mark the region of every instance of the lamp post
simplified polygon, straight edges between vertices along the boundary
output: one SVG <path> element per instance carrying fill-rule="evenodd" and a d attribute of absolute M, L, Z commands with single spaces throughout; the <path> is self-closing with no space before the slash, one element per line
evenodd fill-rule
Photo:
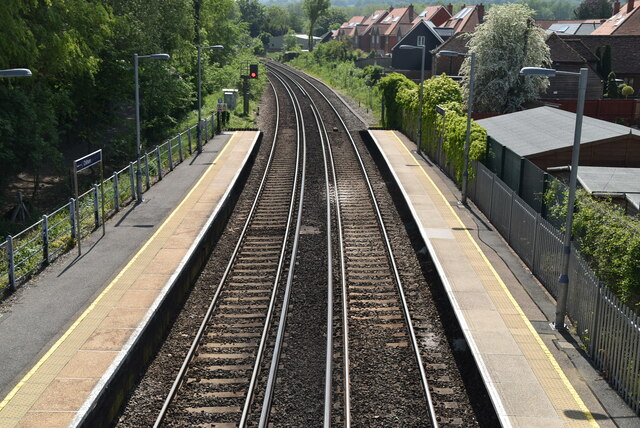
<path fill-rule="evenodd" d="M 418 155 L 421 155 L 422 131 L 423 102 L 423 92 L 424 74 L 424 70 L 425 54 L 426 46 L 424 43 L 422 46 L 408 45 L 400 45 L 399 48 L 402 49 L 418 49 L 422 50 L 421 69 L 421 74 L 419 95 L 419 99 L 420 111 L 418 123 L 418 136 L 417 151 Z"/>
<path fill-rule="evenodd" d="M 201 54 L 202 50 L 215 49 L 224 49 L 223 45 L 215 45 L 211 46 L 205 46 L 207 47 L 199 46 L 197 48 L 198 76 L 198 115 L 197 138 L 197 151 L 199 155 L 202 151 L 202 131 L 201 106 L 202 102 L 201 97 Z"/>
<path fill-rule="evenodd" d="M 588 68 L 581 68 L 579 72 L 574 72 L 560 71 L 553 69 L 530 67 L 524 67 L 519 72 L 524 75 L 539 75 L 551 77 L 558 75 L 564 75 L 579 76 L 578 100 L 577 104 L 571 165 L 569 189 L 569 194 L 563 244 L 562 267 L 562 271 L 559 279 L 559 283 L 554 327 L 558 330 L 564 330 L 565 326 L 564 322 L 566 311 L 569 279 L 568 274 L 570 254 L 570 247 L 575 199 L 581 135 L 583 116 L 588 74 Z"/>
<path fill-rule="evenodd" d="M 469 53 L 462 53 L 460 52 L 443 50 L 438 52 L 436 56 L 461 56 L 470 57 L 469 87 L 468 102 L 467 100 L 468 106 L 466 133 L 465 143 L 463 153 L 462 191 L 461 202 L 466 205 L 467 201 L 468 171 L 470 144 L 470 135 L 471 119 L 473 108 L 475 60 L 476 56 L 475 52 Z"/>
<path fill-rule="evenodd" d="M 12 69 L 0 70 L 0 78 L 17 77 L 28 77 L 32 76 L 32 72 L 28 69 L 24 68 L 16 68 Z"/>
<path fill-rule="evenodd" d="M 139 59 L 143 58 L 158 59 L 168 59 L 171 57 L 167 54 L 138 55 L 137 52 L 134 56 L 135 91 L 136 128 L 136 155 L 137 159 L 136 166 L 137 164 L 136 173 L 136 204 L 142 203 L 142 181 L 140 163 L 141 165 L 140 154 L 141 145 L 140 128 L 139 97 L 139 78 L 138 67 Z"/>

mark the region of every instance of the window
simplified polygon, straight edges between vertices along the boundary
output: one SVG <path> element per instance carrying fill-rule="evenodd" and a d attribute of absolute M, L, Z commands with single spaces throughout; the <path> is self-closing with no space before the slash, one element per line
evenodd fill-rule
<path fill-rule="evenodd" d="M 425 36 L 417 36 L 417 46 L 425 46 Z"/>

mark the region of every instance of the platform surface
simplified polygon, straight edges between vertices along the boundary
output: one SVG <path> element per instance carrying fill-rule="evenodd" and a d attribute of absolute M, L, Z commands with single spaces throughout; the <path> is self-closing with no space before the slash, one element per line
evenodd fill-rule
<path fill-rule="evenodd" d="M 526 300 L 528 296 L 522 292 L 515 298 L 519 286 L 515 277 L 496 260 L 495 254 L 488 255 L 486 246 L 478 239 L 477 226 L 469 209 L 459 204 L 457 197 L 431 165 L 415 153 L 415 144 L 396 131 L 372 130 L 370 133 L 402 190 L 443 281 L 443 283 L 469 345 L 479 366 L 483 378 L 503 426 L 508 427 L 582 427 L 613 426 L 605 412 L 574 370 L 565 371 L 552 352 L 539 333 L 520 302 Z M 543 318 L 532 308 L 527 308 L 537 321 Z"/>
<path fill-rule="evenodd" d="M 19 299 L 8 306 L 0 321 L 0 340 L 4 348 L 0 353 L 4 361 L 19 359 L 2 378 L 4 394 L 0 406 L 0 427 L 63 427 L 76 422 L 133 342 L 179 268 L 205 225 L 214 214 L 227 190 L 248 158 L 258 133 L 251 131 L 218 136 L 205 145 L 203 153 L 182 163 L 170 174 L 144 194 L 145 203 L 127 208 L 107 223 L 106 235 L 102 237 L 93 236 L 83 243 L 84 255 L 78 258 L 71 254 L 45 271 L 34 285 L 25 287 Z"/>

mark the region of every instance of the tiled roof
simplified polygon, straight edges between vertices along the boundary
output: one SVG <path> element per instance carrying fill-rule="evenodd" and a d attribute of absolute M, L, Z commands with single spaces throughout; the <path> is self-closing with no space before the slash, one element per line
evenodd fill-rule
<path fill-rule="evenodd" d="M 590 34 L 596 35 L 640 35 L 640 0 L 637 4 L 633 3 L 633 8 L 628 12 L 628 4 L 621 7 L 619 12 L 607 20 L 597 29 Z"/>
<path fill-rule="evenodd" d="M 640 74 L 640 37 L 636 36 L 616 35 L 578 35 L 570 36 L 570 39 L 579 40 L 594 54 L 597 48 L 607 45 L 611 45 L 612 59 L 612 70 L 617 73 L 628 74 Z"/>
<path fill-rule="evenodd" d="M 450 16 L 448 10 L 444 6 L 440 5 L 436 5 L 432 6 L 427 6 L 421 13 L 416 16 L 412 22 L 414 24 L 422 20 L 427 20 L 431 21 L 436 14 L 439 10 L 443 10 L 446 14 L 446 15 Z"/>
<path fill-rule="evenodd" d="M 566 43 L 582 57 L 588 62 L 596 62 L 597 58 L 594 53 L 589 50 L 589 49 L 581 40 L 577 39 L 561 38 Z"/>
<path fill-rule="evenodd" d="M 585 63 L 585 59 L 568 44 L 555 33 L 551 33 L 547 38 L 546 43 L 550 49 L 550 54 L 552 62 L 558 62 Z"/>
<path fill-rule="evenodd" d="M 442 27 L 453 27 L 456 33 L 461 32 L 472 32 L 477 25 L 481 23 L 480 21 L 478 9 L 479 5 L 470 5 L 465 7 L 457 13 L 455 15 L 442 25 Z"/>

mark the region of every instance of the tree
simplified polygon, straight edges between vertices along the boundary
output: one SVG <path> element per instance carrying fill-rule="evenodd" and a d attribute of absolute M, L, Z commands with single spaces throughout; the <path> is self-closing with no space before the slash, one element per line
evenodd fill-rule
<path fill-rule="evenodd" d="M 308 31 L 309 43 L 309 51 L 313 51 L 313 38 L 314 28 L 317 21 L 320 16 L 329 8 L 330 4 L 330 0 L 304 0 L 303 6 L 305 13 L 309 20 L 309 27 Z"/>
<path fill-rule="evenodd" d="M 286 8 L 278 5 L 272 5 L 267 7 L 265 12 L 266 20 L 266 31 L 273 36 L 277 36 L 286 34 L 289 28 L 288 12 Z"/>
<path fill-rule="evenodd" d="M 263 30 L 266 26 L 267 20 L 265 14 L 265 7 L 257 0 L 237 0 L 237 4 L 239 9 L 242 21 L 249 24 L 249 32 L 252 37 L 257 37 Z"/>
<path fill-rule="evenodd" d="M 607 77 L 611 71 L 611 49 L 610 45 L 606 45 L 601 47 L 597 47 L 595 54 L 598 59 L 596 66 L 597 68 L 597 72 L 603 81 Z"/>
<path fill-rule="evenodd" d="M 607 93 L 604 95 L 609 98 L 619 98 L 620 95 L 618 85 L 616 81 L 616 75 L 614 72 L 610 72 L 607 79 Z"/>
<path fill-rule="evenodd" d="M 634 92 L 635 92 L 633 87 L 630 86 L 625 84 L 622 88 L 621 93 L 625 98 L 628 98 L 629 96 L 633 96 Z"/>
<path fill-rule="evenodd" d="M 518 73 L 522 67 L 529 66 L 540 67 L 550 63 L 549 47 L 545 44 L 545 32 L 533 23 L 534 10 L 523 4 L 494 5 L 487 14 L 486 21 L 477 27 L 475 32 L 469 36 L 469 52 L 476 53 L 474 112 L 496 112 L 505 113 L 519 110 L 525 102 L 538 98 L 540 92 L 549 86 L 548 78 L 541 76 L 522 76 Z M 463 75 L 463 89 L 468 93 L 470 64 L 470 58 L 466 58 L 459 73 Z"/>
<path fill-rule="evenodd" d="M 580 20 L 587 19 L 606 19 L 612 16 L 612 8 L 611 3 L 607 0 L 583 0 L 578 7 L 574 10 L 574 14 L 575 18 Z"/>
<path fill-rule="evenodd" d="M 329 7 L 326 12 L 319 17 L 316 23 L 316 28 L 315 35 L 319 36 L 324 34 L 331 30 L 337 29 L 343 23 L 348 20 L 346 13 L 341 9 L 334 7 Z"/>

